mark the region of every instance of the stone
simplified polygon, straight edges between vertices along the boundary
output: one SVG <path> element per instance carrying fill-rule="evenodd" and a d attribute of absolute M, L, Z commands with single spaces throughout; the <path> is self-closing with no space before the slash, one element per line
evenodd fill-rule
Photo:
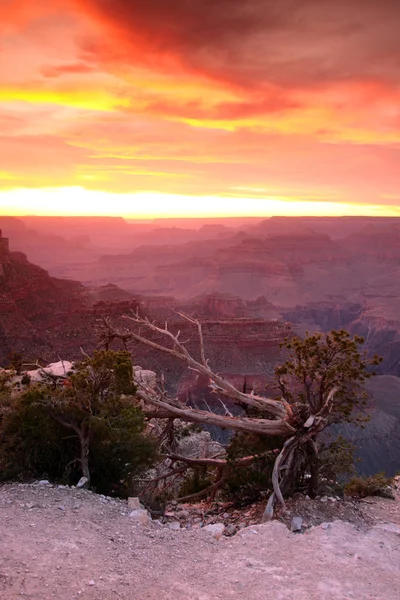
<path fill-rule="evenodd" d="M 85 486 L 88 482 L 89 481 L 88 478 L 83 476 L 83 478 L 82 476 L 76 486 L 77 488 L 81 488 L 85 487 Z"/>
<path fill-rule="evenodd" d="M 180 530 L 181 528 L 181 526 L 179 522 L 178 521 L 174 521 L 168 524 L 168 528 L 172 530 Z"/>
<path fill-rule="evenodd" d="M 325 530 L 329 529 L 331 526 L 331 524 L 329 523 L 322 523 L 321 528 Z"/>
<path fill-rule="evenodd" d="M 39 481 L 39 485 L 50 485 L 50 482 L 46 479 L 41 480 Z"/>
<path fill-rule="evenodd" d="M 129 497 L 128 500 L 128 509 L 132 511 L 134 510 L 138 510 L 143 509 L 143 506 L 142 506 L 138 497 Z"/>
<path fill-rule="evenodd" d="M 292 517 L 291 522 L 291 528 L 290 528 L 292 532 L 298 532 L 302 530 L 303 519 L 300 517 Z"/>
<path fill-rule="evenodd" d="M 130 518 L 139 523 L 143 525 L 147 525 L 150 523 L 151 519 L 149 514 L 147 510 L 141 509 L 137 509 L 132 511 L 129 515 Z"/>
<path fill-rule="evenodd" d="M 222 523 L 217 523 L 213 524 L 210 524 L 203 527 L 203 530 L 206 531 L 212 535 L 215 539 L 219 540 L 222 536 L 225 530 L 225 525 Z"/>
<path fill-rule="evenodd" d="M 378 529 L 389 532 L 394 533 L 400 536 L 400 525 L 395 523 L 381 523 L 379 524 L 374 526 L 374 529 Z"/>
<path fill-rule="evenodd" d="M 236 526 L 232 524 L 228 524 L 226 527 L 225 532 L 223 532 L 227 534 L 228 535 L 234 535 L 236 532 Z"/>
<path fill-rule="evenodd" d="M 243 522 L 239 523 L 239 526 L 238 526 L 240 530 L 245 529 L 247 527 L 247 523 Z"/>
<path fill-rule="evenodd" d="M 190 516 L 190 514 L 188 510 L 182 510 L 177 512 L 176 513 L 176 517 L 179 518 L 184 519 L 188 519 Z"/>
<path fill-rule="evenodd" d="M 320 498 L 320 502 L 326 503 L 328 501 L 328 497 L 326 495 Z"/>

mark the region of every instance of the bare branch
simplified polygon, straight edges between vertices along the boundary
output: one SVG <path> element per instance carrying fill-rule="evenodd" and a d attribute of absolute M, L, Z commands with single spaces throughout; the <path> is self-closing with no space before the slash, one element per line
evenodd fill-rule
<path fill-rule="evenodd" d="M 208 367 L 208 361 L 205 355 L 204 339 L 203 335 L 202 328 L 200 321 L 191 317 L 190 317 L 184 313 L 180 312 L 176 313 L 193 324 L 197 326 L 198 331 L 200 348 L 200 352 L 202 364 L 206 367 Z"/>
<path fill-rule="evenodd" d="M 150 390 L 145 390 L 142 388 L 137 391 L 137 396 L 150 405 L 156 406 L 168 412 L 169 416 L 173 416 L 178 417 L 185 421 L 216 425 L 223 428 L 276 436 L 281 436 L 286 437 L 294 433 L 295 429 L 285 420 L 275 420 L 261 419 L 242 417 L 232 417 L 220 415 L 202 410 L 194 409 L 182 404 L 180 407 L 176 405 L 172 405 Z"/>
<path fill-rule="evenodd" d="M 252 464 L 256 458 L 256 456 L 249 456 L 238 459 L 229 464 L 226 459 L 208 458 L 190 458 L 179 455 L 170 454 L 165 457 L 173 461 L 186 462 L 188 465 L 199 466 L 222 467 L 230 465 L 240 467 L 244 467 L 248 466 Z"/>
<path fill-rule="evenodd" d="M 103 337 L 110 339 L 120 338 L 126 341 L 130 339 L 174 357 L 186 363 L 189 367 L 206 376 L 209 380 L 213 382 L 215 390 L 229 397 L 234 401 L 268 412 L 272 416 L 277 419 L 288 419 L 291 415 L 291 411 L 288 404 L 280 400 L 275 400 L 241 392 L 235 388 L 232 384 L 211 370 L 204 355 L 204 362 L 199 362 L 192 357 L 182 342 L 171 332 L 167 329 L 161 328 L 150 322 L 147 318 L 142 318 L 137 314 L 133 316 L 125 316 L 126 319 L 138 324 L 145 326 L 148 330 L 168 338 L 173 342 L 173 348 L 169 348 L 163 345 L 153 341 L 133 331 L 129 330 L 120 331 L 114 328 L 107 318 L 103 319 L 105 330 Z M 198 324 L 198 321 L 186 316 L 190 322 Z M 204 344 L 203 346 L 203 356 L 204 354 Z"/>

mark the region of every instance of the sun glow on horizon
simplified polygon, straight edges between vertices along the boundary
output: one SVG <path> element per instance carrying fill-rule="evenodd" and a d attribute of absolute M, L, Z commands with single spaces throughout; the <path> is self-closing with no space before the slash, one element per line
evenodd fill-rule
<path fill-rule="evenodd" d="M 395 206 L 372 204 L 354 204 L 350 202 L 315 201 L 284 197 L 249 197 L 202 195 L 185 195 L 146 191 L 131 193 L 115 193 L 103 191 L 89 190 L 78 186 L 68 187 L 32 189 L 28 188 L 11 189 L 0 192 L 0 215 L 18 216 L 32 215 L 39 216 L 116 216 L 139 219 L 168 218 L 241 217 L 304 216 L 400 216 L 399 208 Z"/>

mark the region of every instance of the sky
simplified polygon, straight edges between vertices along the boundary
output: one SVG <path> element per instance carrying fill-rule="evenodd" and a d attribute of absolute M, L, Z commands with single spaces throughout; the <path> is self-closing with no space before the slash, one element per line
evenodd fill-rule
<path fill-rule="evenodd" d="M 0 214 L 97 214 L 144 218 L 155 216 L 268 216 L 274 214 L 351 214 L 400 215 L 400 2 L 396 0 L 58 0 L 38 3 L 25 0 L 0 0 Z"/>

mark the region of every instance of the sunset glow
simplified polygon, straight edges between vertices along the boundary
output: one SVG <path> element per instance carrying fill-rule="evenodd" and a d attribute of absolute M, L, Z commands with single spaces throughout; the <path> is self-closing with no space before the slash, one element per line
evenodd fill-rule
<path fill-rule="evenodd" d="M 291 1 L 225 0 L 210 2 L 175 0 L 59 0 L 40 4 L 0 0 L 1 20 L 0 115 L 0 214 L 99 214 L 146 218 L 157 216 L 294 215 L 397 215 L 400 202 L 399 170 L 400 136 L 399 35 L 400 4 L 390 0 L 357 2 L 306 0 Z"/>

